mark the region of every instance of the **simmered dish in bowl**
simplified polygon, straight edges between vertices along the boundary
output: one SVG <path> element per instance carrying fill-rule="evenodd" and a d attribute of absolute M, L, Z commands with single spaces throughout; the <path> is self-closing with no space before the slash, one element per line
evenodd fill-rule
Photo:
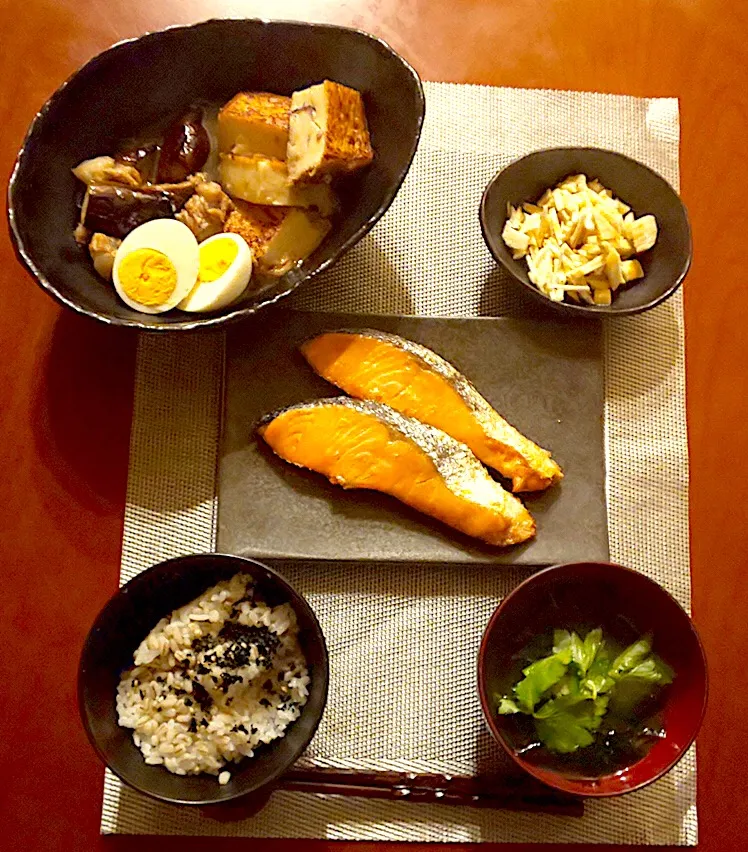
<path fill-rule="evenodd" d="M 17 158 L 8 191 L 8 222 L 18 257 L 45 291 L 71 310 L 105 323 L 161 332 L 212 328 L 249 316 L 284 297 L 335 262 L 371 229 L 391 204 L 409 168 L 418 143 L 424 112 L 424 96 L 419 78 L 407 62 L 379 39 L 356 30 L 325 24 L 233 19 L 173 27 L 117 44 L 90 60 L 52 95 L 32 121 Z M 81 214 L 76 204 L 88 185 L 72 172 L 90 159 L 105 169 L 91 177 L 107 176 L 106 167 L 117 167 L 119 199 L 109 185 L 93 201 L 111 225 L 111 208 L 125 204 L 138 212 L 126 231 L 155 217 L 173 218 L 184 210 L 201 242 L 209 233 L 234 232 L 248 243 L 257 261 L 245 291 L 225 307 L 215 307 L 224 282 L 215 283 L 189 312 L 177 307 L 153 313 L 130 307 L 97 272 L 88 249 L 73 238 Z M 332 82 L 360 95 L 373 158 L 369 164 L 347 173 L 329 145 L 324 110 Z M 95 220 L 85 227 L 101 235 L 94 244 L 98 267 L 105 274 L 121 232 L 110 233 Z M 267 209 L 247 218 L 231 215 L 225 195 L 241 215 L 251 203 Z M 300 185 L 312 185 L 315 205 L 298 205 Z M 214 250 L 221 262 L 231 262 L 231 244 L 220 239 Z M 287 136 L 295 122 L 303 146 L 289 153 Z M 362 141 L 346 162 L 362 165 L 369 156 Z M 156 144 L 172 152 L 159 176 Z M 259 177 L 272 197 L 252 195 Z M 198 166 L 207 135 L 211 145 L 207 162 Z M 226 120 L 223 138 L 216 117 L 224 107 Z M 240 126 L 252 114 L 254 133 Z M 299 101 L 297 113 L 290 114 L 294 92 Z M 146 193 L 148 199 L 133 199 L 130 193 Z M 242 278 L 231 269 L 232 285 Z M 315 125 L 325 131 L 317 141 Z"/>
<path fill-rule="evenodd" d="M 218 110 L 195 106 L 173 121 L 159 137 L 128 142 L 112 154 L 103 154 L 79 163 L 72 171 L 85 188 L 80 200 L 80 218 L 74 234 L 78 243 L 88 248 L 96 272 L 105 280 L 111 280 L 118 295 L 132 309 L 155 315 L 177 308 L 187 312 L 217 311 L 232 304 L 250 288 L 254 293 L 297 266 L 317 248 L 331 229 L 338 205 L 332 180 L 369 165 L 374 158 L 361 93 L 328 80 L 286 97 L 268 92 L 240 92 Z"/>

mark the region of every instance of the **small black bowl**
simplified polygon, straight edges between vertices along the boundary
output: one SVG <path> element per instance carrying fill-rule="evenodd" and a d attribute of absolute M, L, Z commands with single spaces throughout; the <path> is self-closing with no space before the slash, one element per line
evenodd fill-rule
<path fill-rule="evenodd" d="M 86 639 L 80 661 L 78 680 L 79 709 L 88 738 L 101 759 L 122 781 L 139 791 L 160 800 L 176 804 L 207 805 L 230 801 L 269 785 L 291 767 L 312 739 L 323 713 L 327 697 L 329 674 L 327 647 L 316 616 L 306 601 L 280 574 L 256 561 L 230 555 L 203 554 L 179 557 L 151 567 L 123 586 L 112 598 L 97 617 Z M 216 777 L 208 775 L 178 776 L 160 766 L 148 765 L 133 742 L 131 730 L 118 726 L 115 698 L 121 672 L 132 666 L 135 649 L 160 619 L 201 594 L 211 586 L 240 572 L 251 574 L 264 598 L 271 605 L 289 602 L 295 611 L 300 629 L 300 642 L 306 658 L 311 680 L 309 697 L 298 719 L 288 727 L 285 736 L 257 750 L 254 757 L 227 766 L 232 778 L 227 785 L 220 785 Z"/>
<path fill-rule="evenodd" d="M 177 26 L 116 44 L 87 63 L 52 95 L 32 122 L 19 153 L 8 190 L 8 214 L 10 230 L 18 257 L 45 291 L 67 307 L 108 324 L 158 331 L 212 328 L 247 316 L 287 295 L 306 280 L 330 266 L 368 232 L 389 207 L 407 173 L 418 144 L 424 113 L 424 97 L 421 82 L 413 68 L 384 42 L 361 31 L 332 25 L 258 20 L 211 20 L 190 26 Z M 341 206 L 328 236 L 311 256 L 258 295 L 245 295 L 238 303 L 214 313 L 199 315 L 176 310 L 148 316 L 130 309 L 95 272 L 87 251 L 72 239 L 77 217 L 75 198 L 80 186 L 70 169 L 86 158 L 114 152 L 128 139 L 157 134 L 194 103 L 221 105 L 242 89 L 286 94 L 328 78 L 362 92 L 375 156 L 372 165 L 345 180 L 338 189 Z"/>
<path fill-rule="evenodd" d="M 486 187 L 480 204 L 479 215 L 484 239 L 492 255 L 510 274 L 511 278 L 537 301 L 569 316 L 585 317 L 616 316 L 638 313 L 653 308 L 675 292 L 688 272 L 692 257 L 691 231 L 686 209 L 679 196 L 667 181 L 647 166 L 616 152 L 594 148 L 553 148 L 533 152 L 514 161 L 495 175 Z M 526 259 L 515 260 L 501 236 L 507 217 L 507 203 L 515 206 L 527 201 L 533 202 L 567 175 L 583 173 L 590 179 L 596 178 L 617 197 L 629 205 L 637 216 L 653 213 L 658 223 L 658 238 L 654 247 L 639 257 L 645 277 L 615 292 L 611 306 L 595 306 L 551 301 L 529 280 Z"/>

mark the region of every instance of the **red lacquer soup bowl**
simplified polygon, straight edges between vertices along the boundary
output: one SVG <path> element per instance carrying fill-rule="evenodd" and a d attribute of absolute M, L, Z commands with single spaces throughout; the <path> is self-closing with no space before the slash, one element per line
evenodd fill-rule
<path fill-rule="evenodd" d="M 694 740 L 703 720 L 707 697 L 707 672 L 704 651 L 691 619 L 675 599 L 658 584 L 637 571 L 609 563 L 571 563 L 548 568 L 532 575 L 503 600 L 491 617 L 481 643 L 478 661 L 478 686 L 484 716 L 490 732 L 516 764 L 536 778 L 554 788 L 576 795 L 595 797 L 619 795 L 640 788 L 662 777 L 682 758 Z M 522 730 L 517 716 L 497 714 L 499 698 L 510 690 L 522 665 L 518 661 L 531 642 L 555 629 L 591 629 L 597 627 L 626 645 L 645 634 L 651 634 L 653 651 L 675 671 L 673 682 L 662 689 L 658 714 L 660 733 L 646 753 L 623 766 L 601 772 L 593 769 L 585 771 L 583 749 L 576 753 L 574 761 L 568 764 L 543 748 L 527 748 L 527 727 Z"/>

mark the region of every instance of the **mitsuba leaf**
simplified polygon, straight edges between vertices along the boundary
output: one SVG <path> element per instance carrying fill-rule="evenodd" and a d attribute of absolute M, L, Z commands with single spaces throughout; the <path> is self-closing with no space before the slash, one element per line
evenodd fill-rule
<path fill-rule="evenodd" d="M 653 684 L 664 685 L 671 683 L 675 675 L 674 671 L 662 660 L 656 655 L 651 653 L 651 638 L 648 634 L 625 649 L 613 662 L 610 667 L 609 674 L 614 680 L 619 681 L 629 678 L 633 678 Z"/>
<path fill-rule="evenodd" d="M 602 630 L 598 628 L 589 632 L 583 641 L 576 632 L 561 630 L 554 631 L 554 652 L 560 657 L 568 654 L 572 662 L 574 662 L 581 676 L 585 675 L 593 662 L 602 644 Z"/>
<path fill-rule="evenodd" d="M 589 632 L 583 641 L 578 660 L 574 655 L 573 658 L 579 667 L 581 675 L 585 675 L 588 671 L 595 660 L 603 642 L 602 637 L 602 630 L 598 628 Z"/>
<path fill-rule="evenodd" d="M 651 637 L 647 635 L 634 642 L 620 653 L 615 659 L 611 665 L 609 671 L 609 675 L 616 679 L 625 673 L 631 670 L 644 661 L 651 651 Z"/>
<path fill-rule="evenodd" d="M 532 713 L 544 693 L 564 676 L 567 670 L 567 665 L 555 655 L 534 662 L 523 670 L 524 678 L 514 686 L 514 692 L 518 703 L 521 710 L 527 713 Z"/>
<path fill-rule="evenodd" d="M 553 654 L 559 659 L 566 664 L 570 663 L 572 659 L 572 651 L 571 649 L 572 635 L 569 631 L 563 630 L 555 630 L 554 635 Z"/>
<path fill-rule="evenodd" d="M 553 635 L 553 652 L 556 654 L 565 649 L 570 647 L 571 637 L 571 631 L 556 629 Z"/>
<path fill-rule="evenodd" d="M 580 689 L 589 697 L 594 699 L 600 695 L 609 692 L 616 682 L 608 673 L 610 666 L 610 660 L 607 656 L 603 648 L 590 666 L 586 676 L 580 681 Z"/>
<path fill-rule="evenodd" d="M 551 750 L 560 753 L 571 753 L 592 743 L 607 707 L 607 700 L 604 696 L 594 700 L 583 700 L 570 703 L 568 698 L 562 697 L 547 702 L 534 715 L 537 734 L 542 743 Z"/>
<path fill-rule="evenodd" d="M 497 711 L 499 715 L 507 715 L 516 714 L 522 712 L 516 702 L 506 696 L 499 699 Z"/>
<path fill-rule="evenodd" d="M 595 731 L 591 731 L 583 725 L 570 720 L 566 717 L 555 717 L 536 721 L 536 729 L 539 739 L 549 750 L 560 753 L 570 753 L 593 743 Z"/>
<path fill-rule="evenodd" d="M 576 701 L 584 700 L 590 697 L 581 690 L 579 677 L 575 670 L 570 666 L 566 673 L 551 689 L 551 695 L 554 699 L 562 697 L 572 703 Z"/>
<path fill-rule="evenodd" d="M 664 685 L 671 683 L 674 676 L 673 670 L 663 661 L 654 654 L 632 668 L 617 677 L 619 682 L 626 679 L 632 678 L 642 680 L 650 683 Z"/>

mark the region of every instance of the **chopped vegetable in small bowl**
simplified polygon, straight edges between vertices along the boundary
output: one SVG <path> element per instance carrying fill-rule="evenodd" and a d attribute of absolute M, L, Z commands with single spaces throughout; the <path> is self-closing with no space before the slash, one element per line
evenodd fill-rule
<path fill-rule="evenodd" d="M 508 272 L 508 281 L 535 302 L 570 317 L 593 318 L 633 314 L 653 308 L 671 296 L 683 282 L 693 257 L 688 213 L 677 192 L 665 178 L 642 163 L 614 151 L 588 147 L 573 147 L 536 150 L 506 165 L 488 182 L 480 203 L 479 217 L 484 240 L 494 259 Z"/>

